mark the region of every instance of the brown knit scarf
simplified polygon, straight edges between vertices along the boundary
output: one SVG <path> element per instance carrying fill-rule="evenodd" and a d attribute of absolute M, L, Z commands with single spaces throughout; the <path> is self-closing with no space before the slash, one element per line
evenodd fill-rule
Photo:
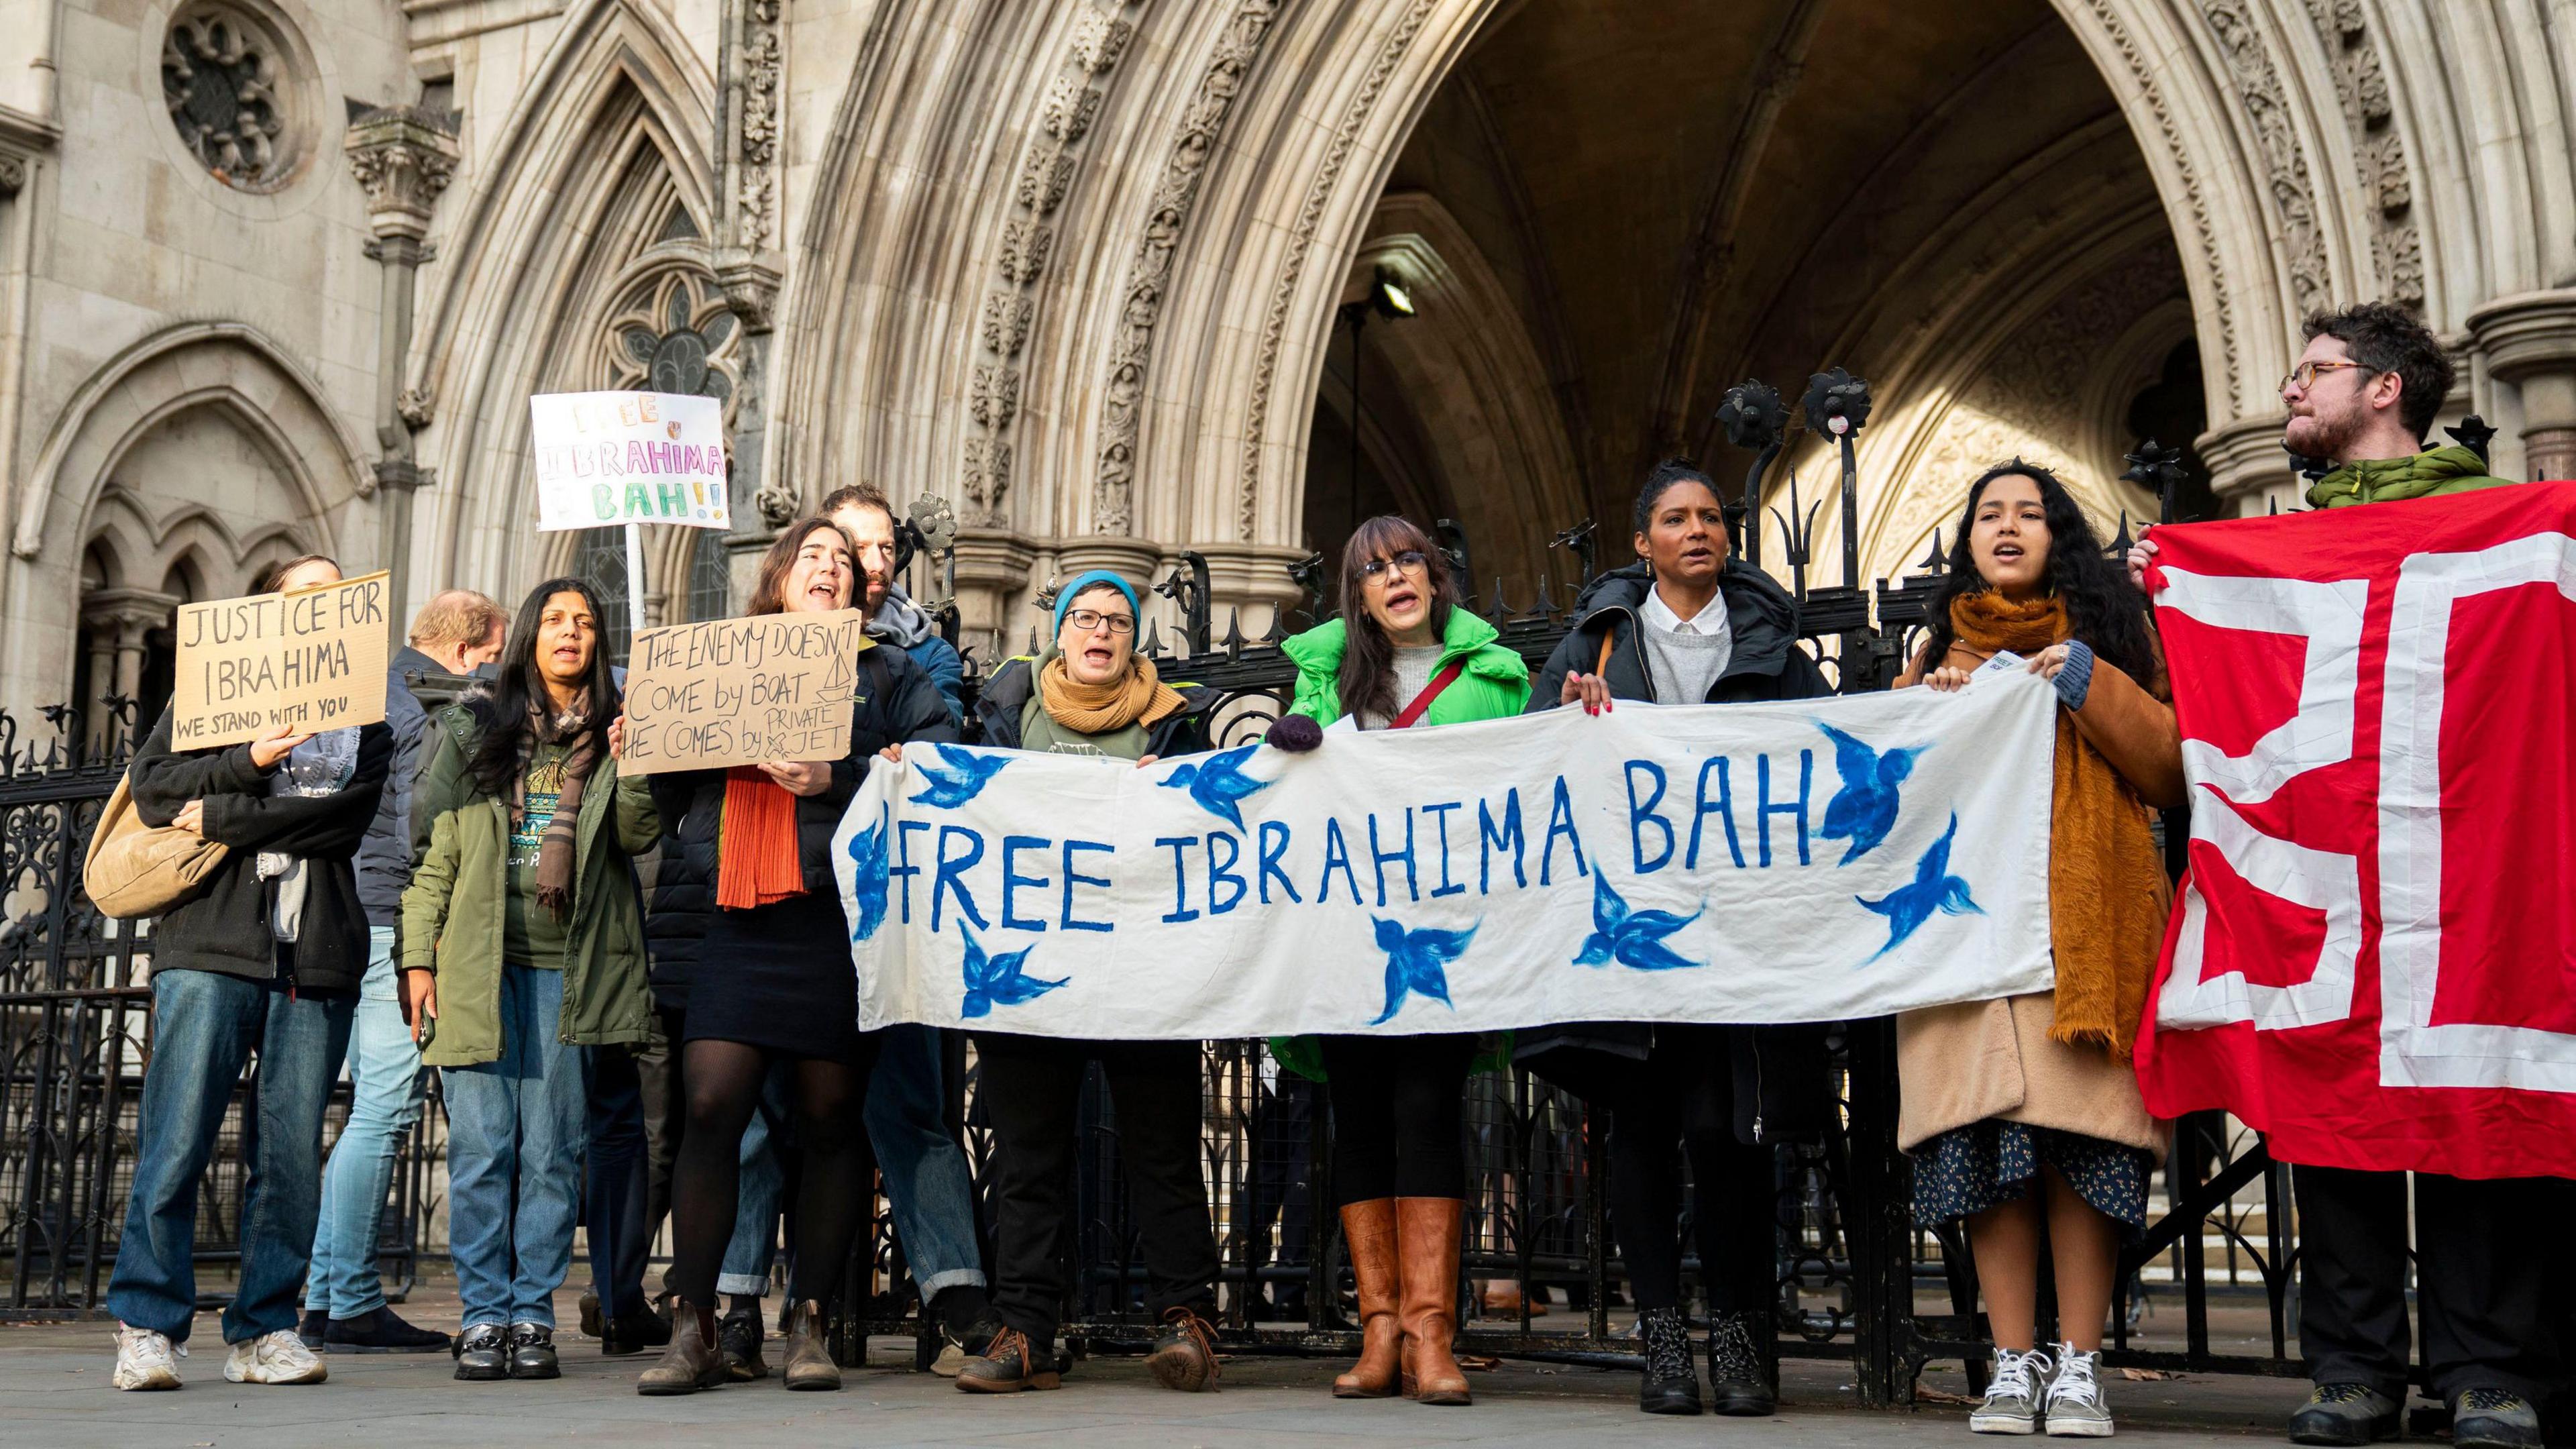
<path fill-rule="evenodd" d="M 1124 679 L 1107 684 L 1085 684 L 1072 678 L 1060 651 L 1048 657 L 1039 675 L 1039 690 L 1044 709 L 1055 723 L 1079 734 L 1096 735 L 1122 730 L 1136 723 L 1154 724 L 1184 707 L 1187 701 L 1179 692 L 1161 683 L 1152 660 L 1131 655 L 1131 667 Z"/>
<path fill-rule="evenodd" d="M 2110 762 L 2081 737 L 2070 712 L 2059 711 L 2056 734 L 2050 868 L 2051 936 L 2056 968 L 2052 1038 L 2064 1043 L 2099 1045 L 2120 1061 L 2130 1057 L 2163 939 L 2169 897 L 2145 807 Z M 2055 597 L 2018 604 L 1987 590 L 1960 598 L 1951 605 L 1951 622 L 1961 644 L 1984 655 L 2006 650 L 2031 657 L 2071 634 L 2063 603 Z"/>
<path fill-rule="evenodd" d="M 559 716 L 552 715 L 538 700 L 530 700 L 527 728 L 520 735 L 517 766 L 513 773 L 511 821 L 514 832 L 524 820 L 529 760 L 538 745 L 571 747 L 563 763 L 557 807 L 541 835 L 537 871 L 537 902 L 560 921 L 570 915 L 577 848 L 578 815 L 585 785 L 601 754 L 599 736 L 590 730 L 586 708 L 579 705 Z"/>

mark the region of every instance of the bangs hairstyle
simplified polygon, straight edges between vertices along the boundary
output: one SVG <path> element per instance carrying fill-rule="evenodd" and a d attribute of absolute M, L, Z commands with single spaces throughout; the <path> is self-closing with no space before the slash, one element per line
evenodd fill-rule
<path fill-rule="evenodd" d="M 585 734 L 596 740 L 604 753 L 606 727 L 618 714 L 620 698 L 608 656 L 607 617 L 596 589 L 585 579 L 565 575 L 541 583 L 525 598 L 505 642 L 494 689 L 467 696 L 481 736 L 466 769 L 478 793 L 506 799 L 512 790 L 511 776 L 521 767 L 520 740 L 531 706 L 552 709 L 535 662 L 546 605 L 558 594 L 573 593 L 585 602 L 594 623 L 591 660 L 579 687 L 588 724 Z"/>
<path fill-rule="evenodd" d="M 1444 638 L 1458 592 L 1447 555 L 1414 523 L 1398 515 L 1379 515 L 1359 523 L 1346 544 L 1339 573 L 1339 595 L 1346 634 L 1346 646 L 1337 677 L 1338 700 L 1347 713 L 1392 717 L 1405 703 L 1394 699 L 1393 644 L 1364 606 L 1367 561 L 1389 558 L 1409 550 L 1421 552 L 1426 560 L 1430 626 L 1435 638 Z"/>
<path fill-rule="evenodd" d="M 306 564 L 315 563 L 330 564 L 337 572 L 340 568 L 335 559 L 323 554 L 306 554 L 293 557 L 274 564 L 264 570 L 250 591 L 251 595 L 268 595 L 280 592 L 286 577 Z"/>
<path fill-rule="evenodd" d="M 2157 672 L 2157 656 L 2149 629 L 2147 600 L 2121 563 L 2109 559 L 2081 506 L 2050 470 L 2016 458 L 1991 468 L 1974 480 L 1957 524 L 1942 585 L 1927 605 L 1927 641 L 1920 659 L 1927 667 L 1938 665 L 1956 639 L 1950 607 L 1958 599 L 1987 591 L 1990 586 L 1976 570 L 1971 537 L 1982 493 L 1998 478 L 2019 477 L 2031 480 L 2039 489 L 2050 539 L 2044 582 L 2049 593 L 2064 602 L 2073 638 L 2082 639 L 2100 659 L 2121 670 L 2142 687 L 2153 688 Z"/>
<path fill-rule="evenodd" d="M 810 535 L 827 531 L 843 548 L 852 580 L 851 608 L 859 606 L 861 588 L 856 545 L 849 535 L 827 517 L 815 516 L 800 521 L 783 530 L 763 557 L 746 612 L 748 616 L 783 613 L 783 592 L 786 576 Z"/>

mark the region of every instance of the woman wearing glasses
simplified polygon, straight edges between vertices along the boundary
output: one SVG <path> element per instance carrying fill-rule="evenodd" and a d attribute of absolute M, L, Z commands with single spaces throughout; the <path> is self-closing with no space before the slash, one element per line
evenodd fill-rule
<path fill-rule="evenodd" d="M 1334 1127 L 1333 1173 L 1363 1321 L 1363 1356 L 1334 1386 L 1338 1397 L 1383 1397 L 1402 1390 L 1425 1404 L 1467 1404 L 1470 1390 L 1452 1355 L 1465 1179 L 1462 1139 L 1463 1085 L 1478 1053 L 1474 1034 L 1450 1033 L 1408 1037 L 1342 1036 L 1273 1044 L 1284 1066 L 1328 1081 Z M 1447 560 L 1417 526 L 1398 516 L 1380 516 L 1360 523 L 1345 548 L 1340 575 L 1342 617 L 1288 640 L 1283 647 L 1300 672 L 1291 714 L 1271 730 L 1273 745 L 1308 750 L 1320 743 L 1320 726 L 1352 715 L 1361 730 L 1431 726 L 1504 717 L 1520 713 L 1530 691 L 1528 667 L 1487 622 L 1460 606 Z"/>
<path fill-rule="evenodd" d="M 975 1030 L 981 1093 L 994 1133 L 996 1243 L 992 1299 L 1001 1327 L 956 1379 L 962 1392 L 997 1393 L 1059 1388 L 1054 1339 L 1065 1291 L 1059 1243 L 1070 1228 L 1080 1089 L 1088 1062 L 1099 1061 L 1114 1100 L 1120 1148 L 1147 1276 L 1146 1306 L 1164 1324 L 1147 1365 L 1164 1387 L 1188 1391 L 1211 1387 L 1218 1371 L 1211 1320 L 1218 1263 L 1200 1163 L 1200 1047 L 1190 1041 L 1064 1039 Z M 1131 760 L 1139 765 L 1205 748 L 1207 715 L 1217 692 L 1164 684 L 1153 661 L 1135 654 L 1138 595 L 1118 574 L 1096 570 L 1077 576 L 1057 594 L 1055 644 L 1036 660 L 1015 660 L 1000 670 L 976 700 L 986 746 Z"/>

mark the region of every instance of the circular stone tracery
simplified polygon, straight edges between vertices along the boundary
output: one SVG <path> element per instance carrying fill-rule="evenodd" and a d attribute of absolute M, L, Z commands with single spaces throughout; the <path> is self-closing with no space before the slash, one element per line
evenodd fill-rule
<path fill-rule="evenodd" d="M 286 136 L 288 123 L 281 70 L 283 48 L 264 26 L 233 10 L 198 7 L 175 17 L 165 37 L 161 65 L 165 102 L 181 140 L 216 179 L 244 190 L 268 190 L 282 182 L 287 171 Z"/>

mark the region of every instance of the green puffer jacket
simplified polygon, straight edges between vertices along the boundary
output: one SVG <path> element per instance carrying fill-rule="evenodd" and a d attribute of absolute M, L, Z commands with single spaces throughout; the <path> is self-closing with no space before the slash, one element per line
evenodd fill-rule
<path fill-rule="evenodd" d="M 467 1066 L 499 1059 L 503 1046 L 499 1014 L 510 830 L 509 801 L 479 792 L 466 770 L 480 734 L 473 711 L 460 704 L 438 715 L 434 750 L 413 792 L 414 870 L 401 902 L 401 965 L 406 970 L 433 970 L 438 984 L 435 1035 L 422 1054 L 426 1066 Z M 573 912 L 566 926 L 561 1040 L 575 1045 L 634 1044 L 651 1038 L 655 1018 L 648 986 L 643 915 L 631 858 L 653 846 L 661 827 L 645 776 L 620 777 L 614 757 L 602 757 L 583 792 L 577 824 Z"/>
<path fill-rule="evenodd" d="M 2309 506 L 2322 509 L 2459 493 L 2512 484 L 2513 480 L 2490 476 L 2485 462 L 2474 451 L 2462 446 L 2445 446 L 2402 458 L 2361 460 L 2345 464 L 2324 475 L 2306 491 Z"/>
<path fill-rule="evenodd" d="M 1436 673 L 1463 656 L 1467 664 L 1458 677 L 1431 702 L 1417 728 L 1508 717 L 1522 713 L 1531 692 L 1529 666 L 1516 652 L 1498 643 L 1498 630 L 1464 608 L 1454 608 L 1449 616 Z M 1347 646 L 1345 621 L 1336 619 L 1285 640 L 1281 650 L 1300 668 L 1291 711 L 1328 726 L 1342 717 L 1337 675 Z M 1287 1070 L 1316 1081 L 1327 1081 L 1316 1036 L 1272 1037 L 1269 1043 L 1273 1058 Z M 1511 1061 L 1510 1033 L 1482 1034 L 1471 1071 L 1499 1070 Z"/>
<path fill-rule="evenodd" d="M 1451 612 L 1444 635 L 1442 656 L 1434 673 L 1464 656 L 1467 665 L 1459 677 L 1432 702 L 1420 724 L 1434 726 L 1506 717 L 1521 713 L 1530 693 L 1530 674 L 1526 663 L 1516 652 L 1497 643 L 1498 632 L 1491 624 L 1461 607 Z M 1281 649 L 1300 669 L 1291 710 L 1328 726 L 1343 716 L 1336 679 L 1347 647 L 1345 621 L 1336 619 L 1287 639 Z"/>

